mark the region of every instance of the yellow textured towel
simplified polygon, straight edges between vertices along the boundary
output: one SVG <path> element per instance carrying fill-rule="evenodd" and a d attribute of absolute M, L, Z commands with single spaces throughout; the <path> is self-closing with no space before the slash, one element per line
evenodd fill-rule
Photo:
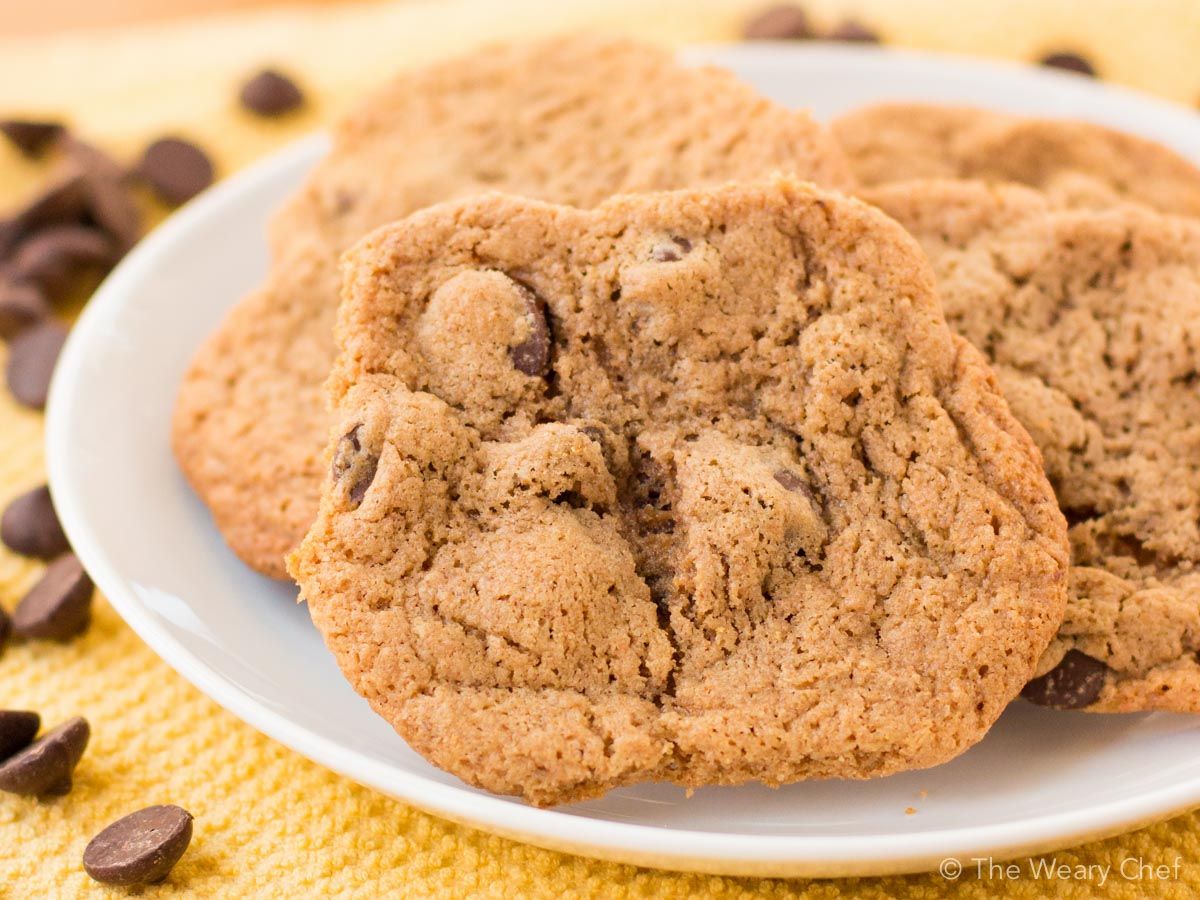
<path fill-rule="evenodd" d="M 640 870 L 542 851 L 438 820 L 333 775 L 240 723 L 176 676 L 102 603 L 88 635 L 66 647 L 39 643 L 11 647 L 0 659 L 0 707 L 36 708 L 52 723 L 77 713 L 89 717 L 95 733 L 70 796 L 44 803 L 0 794 L 0 898 L 67 897 L 106 893 L 84 875 L 80 860 L 89 837 L 119 815 L 150 803 L 177 802 L 197 815 L 194 843 L 170 880 L 145 893 L 208 896 L 632 896 L 645 897 L 836 896 L 938 897 L 958 889 L 968 896 L 1086 896 L 1101 891 L 1100 876 L 1034 881 L 1025 862 L 1020 877 L 977 881 L 970 872 L 954 883 L 932 875 L 824 882 L 751 881 Z M 734 38 L 747 11 L 762 4 L 740 0 L 506 0 L 454 0 L 280 11 L 69 37 L 23 40 L 0 38 L 0 115 L 23 111 L 66 116 L 86 138 L 130 158 L 151 138 L 170 131 L 193 137 L 211 150 L 224 174 L 322 122 L 355 94 L 401 66 L 418 64 L 489 38 L 529 36 L 559 29 L 593 27 L 679 43 Z M 1200 97 L 1200 5 L 1193 0 L 1008 0 L 1004 2 L 925 0 L 806 0 L 814 19 L 828 24 L 849 10 L 897 44 L 1030 59 L 1050 49 L 1079 48 L 1093 58 L 1104 75 L 1189 103 Z M 1200 890 L 1200 818 L 1191 813 L 1132 834 L 1057 854 L 1059 863 L 1112 865 L 1105 896 L 1193 896 Z M 0 503 L 44 479 L 40 416 L 18 408 L 0 390 Z M 277 62 L 300 74 L 315 100 L 307 113 L 275 123 L 254 120 L 237 109 L 234 99 L 240 78 L 265 62 Z M 0 146 L 0 211 L 33 189 L 42 169 Z M 38 574 L 38 565 L 0 553 L 0 602 L 9 609 Z M 1127 856 L 1169 865 L 1181 858 L 1178 880 L 1127 881 L 1115 869 Z"/>

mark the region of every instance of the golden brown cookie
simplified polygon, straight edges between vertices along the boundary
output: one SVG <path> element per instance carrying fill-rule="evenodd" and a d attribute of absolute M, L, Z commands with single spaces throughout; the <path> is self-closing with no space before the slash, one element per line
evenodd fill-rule
<path fill-rule="evenodd" d="M 338 357 L 328 384 L 335 416 L 320 515 L 288 566 L 347 678 L 420 754 L 473 784 L 545 805 L 593 796 L 617 785 L 658 778 L 689 786 L 829 777 L 865 778 L 944 762 L 978 740 L 1026 681 L 1062 618 L 1068 553 L 1065 525 L 1031 439 L 1012 417 L 980 353 L 945 327 L 927 262 L 903 229 L 865 204 L 783 178 L 766 184 L 619 197 L 587 212 L 498 194 L 437 206 L 373 233 L 346 256 Z"/>
<path fill-rule="evenodd" d="M 333 150 L 274 222 L 271 237 L 273 266 L 265 285 L 235 308 L 200 350 L 181 387 L 173 428 L 174 451 L 188 479 L 210 508 L 229 545 L 253 568 L 284 578 L 283 555 L 297 544 L 316 514 L 326 422 L 320 387 L 332 364 L 337 255 L 369 230 L 436 201 L 497 189 L 582 206 L 594 205 L 615 192 L 711 184 L 783 171 L 842 189 L 852 184 L 844 159 L 826 130 L 804 114 L 771 103 L 724 71 L 679 66 L 662 50 L 618 40 L 578 37 L 533 44 L 482 49 L 472 56 L 404 74 L 373 95 L 335 127 Z"/>
<path fill-rule="evenodd" d="M 832 127 L 860 181 L 869 186 L 922 178 L 965 178 L 1019 183 L 1043 189 L 1058 202 L 1072 207 L 1103 208 L 1125 201 L 1135 201 L 1168 213 L 1200 216 L 1200 168 L 1158 143 L 1089 122 L 1022 117 L 985 109 L 914 103 L 887 103 L 856 110 L 835 121 Z"/>
<path fill-rule="evenodd" d="M 1012 410 L 1037 442 L 1070 527 L 1072 564 L 1066 621 L 1037 669 L 1040 676 L 1025 692 L 1030 699 L 1050 705 L 1099 711 L 1170 710 L 1200 713 L 1200 392 L 1200 224 L 1131 206 L 1100 212 L 1055 210 L 1040 194 L 1019 187 L 932 181 L 900 184 L 869 190 L 870 199 L 916 235 L 933 263 L 948 322 L 989 356 Z"/>

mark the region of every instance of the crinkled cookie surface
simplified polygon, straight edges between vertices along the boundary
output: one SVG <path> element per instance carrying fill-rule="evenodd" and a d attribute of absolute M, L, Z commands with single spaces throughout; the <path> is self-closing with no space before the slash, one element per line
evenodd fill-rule
<path fill-rule="evenodd" d="M 1200 216 L 1200 169 L 1170 149 L 1152 141 L 1090 122 L 1017 116 L 987 109 L 914 103 L 885 103 L 856 110 L 833 122 L 834 131 L 861 183 L 869 186 L 922 178 L 958 178 L 1020 183 L 1043 190 L 1059 204 L 1079 208 L 1104 208 L 1132 201 L 1172 214 Z"/>
<path fill-rule="evenodd" d="M 989 357 L 1013 411 L 1037 443 L 1071 529 L 1072 564 L 1066 619 L 1025 694 L 1039 703 L 1098 711 L 1171 710 L 1200 713 L 1200 390 L 1200 224 L 1130 206 L 1099 212 L 1054 210 L 1042 196 L 1016 186 L 990 187 L 971 182 L 911 182 L 875 189 L 868 196 L 919 239 L 934 265 L 948 322 Z"/>
<path fill-rule="evenodd" d="M 1064 523 L 1031 439 L 1012 417 L 981 354 L 944 325 L 927 262 L 901 228 L 864 204 L 785 180 L 765 184 L 621 197 L 588 212 L 500 195 L 437 206 L 372 234 L 347 255 L 337 361 L 328 385 L 335 412 L 321 513 L 289 567 L 347 678 L 419 753 L 474 785 L 548 804 L 587 798 L 618 785 L 656 778 L 686 785 L 872 776 L 943 762 L 977 741 L 1024 684 L 1062 618 L 1068 550 Z"/>
<path fill-rule="evenodd" d="M 665 51 L 620 40 L 581 36 L 479 50 L 472 56 L 405 73 L 372 95 L 334 128 L 334 148 L 272 224 L 272 269 L 265 284 L 236 307 L 198 352 L 181 386 L 173 427 L 173 449 L 187 477 L 209 508 L 228 543 L 251 567 L 284 578 L 283 556 L 299 542 L 316 514 L 327 420 L 320 388 L 333 362 L 338 255 L 366 232 L 435 202 L 495 189 L 578 206 L 591 206 L 617 192 L 718 184 L 727 180 L 766 177 L 777 170 L 840 189 L 853 184 L 845 160 L 828 132 L 806 114 L 773 104 L 723 70 L 680 67 Z"/>

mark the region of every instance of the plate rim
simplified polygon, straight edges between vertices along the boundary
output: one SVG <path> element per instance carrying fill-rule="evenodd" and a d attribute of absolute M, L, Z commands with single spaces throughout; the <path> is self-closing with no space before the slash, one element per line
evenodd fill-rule
<path fill-rule="evenodd" d="M 177 211 L 147 235 L 98 288 L 71 332 L 53 377 L 45 423 L 45 459 L 53 501 L 72 546 L 112 607 L 150 649 L 191 684 L 247 724 L 325 768 L 433 814 L 548 849 L 638 865 L 715 874 L 829 877 L 927 871 L 944 859 L 988 855 L 1001 858 L 1052 850 L 1124 832 L 1200 805 L 1200 763 L 1194 778 L 1131 798 L 1009 822 L 904 834 L 884 832 L 861 835 L 755 835 L 742 832 L 694 831 L 573 815 L 567 811 L 535 808 L 507 798 L 478 792 L 464 785 L 447 784 L 378 761 L 308 730 L 246 693 L 190 651 L 157 622 L 106 555 L 102 536 L 89 526 L 68 462 L 73 399 L 93 337 L 145 272 L 187 238 L 195 226 L 220 213 L 227 201 L 282 167 L 317 159 L 328 143 L 328 135 L 319 132 L 290 143 L 231 176 Z M 1030 69 L 1018 63 L 915 50 L 837 47 L 837 55 L 884 56 L 1009 72 Z M 768 56 L 784 52 L 779 45 L 694 45 L 683 50 L 684 57 L 722 64 L 747 53 Z M 1084 81 L 1092 89 L 1121 94 L 1174 114 L 1187 107 L 1122 87 Z M 787 45 L 787 54 L 831 55 L 830 47 Z M 1039 77 L 1078 79 L 1066 73 L 1039 72 Z"/>

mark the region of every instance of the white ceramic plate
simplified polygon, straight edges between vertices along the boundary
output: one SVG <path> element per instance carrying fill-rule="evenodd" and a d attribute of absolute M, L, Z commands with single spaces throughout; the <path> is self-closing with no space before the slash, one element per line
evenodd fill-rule
<path fill-rule="evenodd" d="M 106 281 L 74 330 L 53 383 L 47 439 L 53 497 L 72 543 L 109 600 L 139 635 L 186 678 L 247 722 L 312 759 L 371 787 L 446 817 L 548 847 L 641 864 L 724 873 L 792 875 L 868 874 L 933 869 L 944 857 L 1012 856 L 1081 842 L 1200 804 L 1200 719 L 1168 715 L 1088 716 L 1015 704 L 980 745 L 942 768 L 863 783 L 814 782 L 775 790 L 754 786 L 700 790 L 690 798 L 673 786 L 652 785 L 614 791 L 602 799 L 548 812 L 475 790 L 422 761 L 344 682 L 290 587 L 256 576 L 231 555 L 174 464 L 168 445 L 168 423 L 176 388 L 187 361 L 228 307 L 259 281 L 267 266 L 264 223 L 327 146 L 319 137 L 300 142 L 202 196 L 149 236 Z M 772 97 L 828 116 L 869 101 L 904 98 L 965 102 L 1026 112 L 1091 118 L 1157 138 L 1200 161 L 1200 119 L 1191 111 L 1078 77 L 1017 66 L 855 47 L 758 45 L 696 49 L 685 56 L 727 64 Z"/>

